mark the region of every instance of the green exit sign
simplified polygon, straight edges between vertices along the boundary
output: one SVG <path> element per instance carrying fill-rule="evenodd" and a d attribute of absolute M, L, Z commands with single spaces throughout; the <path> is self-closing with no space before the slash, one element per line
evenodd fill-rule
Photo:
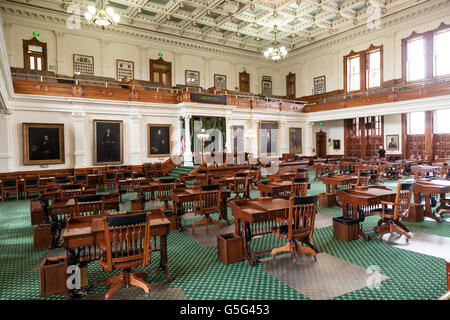
<path fill-rule="evenodd" d="M 323 126 L 323 123 L 321 122 L 320 121 L 319 126 Z"/>
<path fill-rule="evenodd" d="M 163 55 L 160 51 L 158 55 L 160 57 L 162 57 Z"/>
<path fill-rule="evenodd" d="M 241 69 L 245 71 L 246 69 L 246 67 L 244 67 Z"/>
<path fill-rule="evenodd" d="M 39 37 L 40 34 L 37 32 L 33 32 L 33 36 L 38 37 Z"/>

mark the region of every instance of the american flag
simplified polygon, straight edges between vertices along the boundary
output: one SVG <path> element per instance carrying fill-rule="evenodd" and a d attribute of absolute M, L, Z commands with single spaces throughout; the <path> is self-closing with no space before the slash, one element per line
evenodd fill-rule
<path fill-rule="evenodd" d="M 182 137 L 180 138 L 181 150 L 181 154 L 184 155 L 184 137 Z"/>

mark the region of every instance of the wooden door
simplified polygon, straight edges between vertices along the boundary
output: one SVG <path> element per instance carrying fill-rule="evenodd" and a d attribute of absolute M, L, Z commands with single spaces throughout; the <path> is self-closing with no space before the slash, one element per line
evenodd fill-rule
<path fill-rule="evenodd" d="M 250 92 L 250 74 L 245 71 L 244 71 L 240 73 L 239 74 L 239 91 L 244 92 Z"/>
<path fill-rule="evenodd" d="M 286 99 L 292 99 L 292 100 L 296 98 L 295 87 L 296 84 L 294 83 L 296 82 L 295 77 L 295 73 L 291 73 L 291 71 L 286 77 Z"/>
<path fill-rule="evenodd" d="M 326 133 L 321 131 L 316 133 L 316 156 L 320 158 L 324 158 L 327 156 L 326 143 Z"/>

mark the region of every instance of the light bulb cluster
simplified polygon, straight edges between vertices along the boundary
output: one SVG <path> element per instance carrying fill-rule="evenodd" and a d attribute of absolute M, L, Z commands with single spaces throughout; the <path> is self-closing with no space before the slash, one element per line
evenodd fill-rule
<path fill-rule="evenodd" d="M 279 47 L 274 47 L 276 48 L 270 47 L 264 51 L 264 56 L 268 59 L 275 60 L 279 60 L 285 57 L 287 54 L 288 53 L 285 47 L 283 46 Z"/>
<path fill-rule="evenodd" d="M 85 17 L 88 22 L 92 22 L 101 27 L 102 28 L 104 28 L 112 24 L 116 24 L 120 22 L 120 17 L 119 15 L 115 13 L 113 8 L 108 6 L 104 9 L 97 9 L 95 6 L 89 5 L 86 12 Z"/>

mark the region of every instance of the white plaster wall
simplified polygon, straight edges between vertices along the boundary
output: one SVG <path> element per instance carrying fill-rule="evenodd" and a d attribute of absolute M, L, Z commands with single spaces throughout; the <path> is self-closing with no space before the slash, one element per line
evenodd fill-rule
<path fill-rule="evenodd" d="M 388 115 L 384 116 L 384 141 L 385 149 L 387 150 L 388 141 L 386 140 L 386 136 L 389 135 L 398 135 L 399 137 L 399 150 L 389 150 L 388 149 L 387 154 L 402 154 L 402 147 L 403 149 L 402 140 L 402 133 L 401 118 L 401 114 L 396 114 L 392 115 Z"/>
<path fill-rule="evenodd" d="M 318 124 L 314 126 L 313 145 L 315 149 L 316 145 L 316 133 L 321 131 L 321 130 L 327 134 L 326 139 L 327 139 L 327 145 L 326 149 L 327 151 L 327 155 L 344 155 L 345 145 L 344 124 L 344 120 L 336 120 L 332 121 L 328 121 L 324 122 L 322 126 L 318 125 Z M 341 148 L 337 150 L 333 149 L 333 140 L 340 140 Z M 328 141 L 328 140 L 332 139 L 329 143 Z"/>

